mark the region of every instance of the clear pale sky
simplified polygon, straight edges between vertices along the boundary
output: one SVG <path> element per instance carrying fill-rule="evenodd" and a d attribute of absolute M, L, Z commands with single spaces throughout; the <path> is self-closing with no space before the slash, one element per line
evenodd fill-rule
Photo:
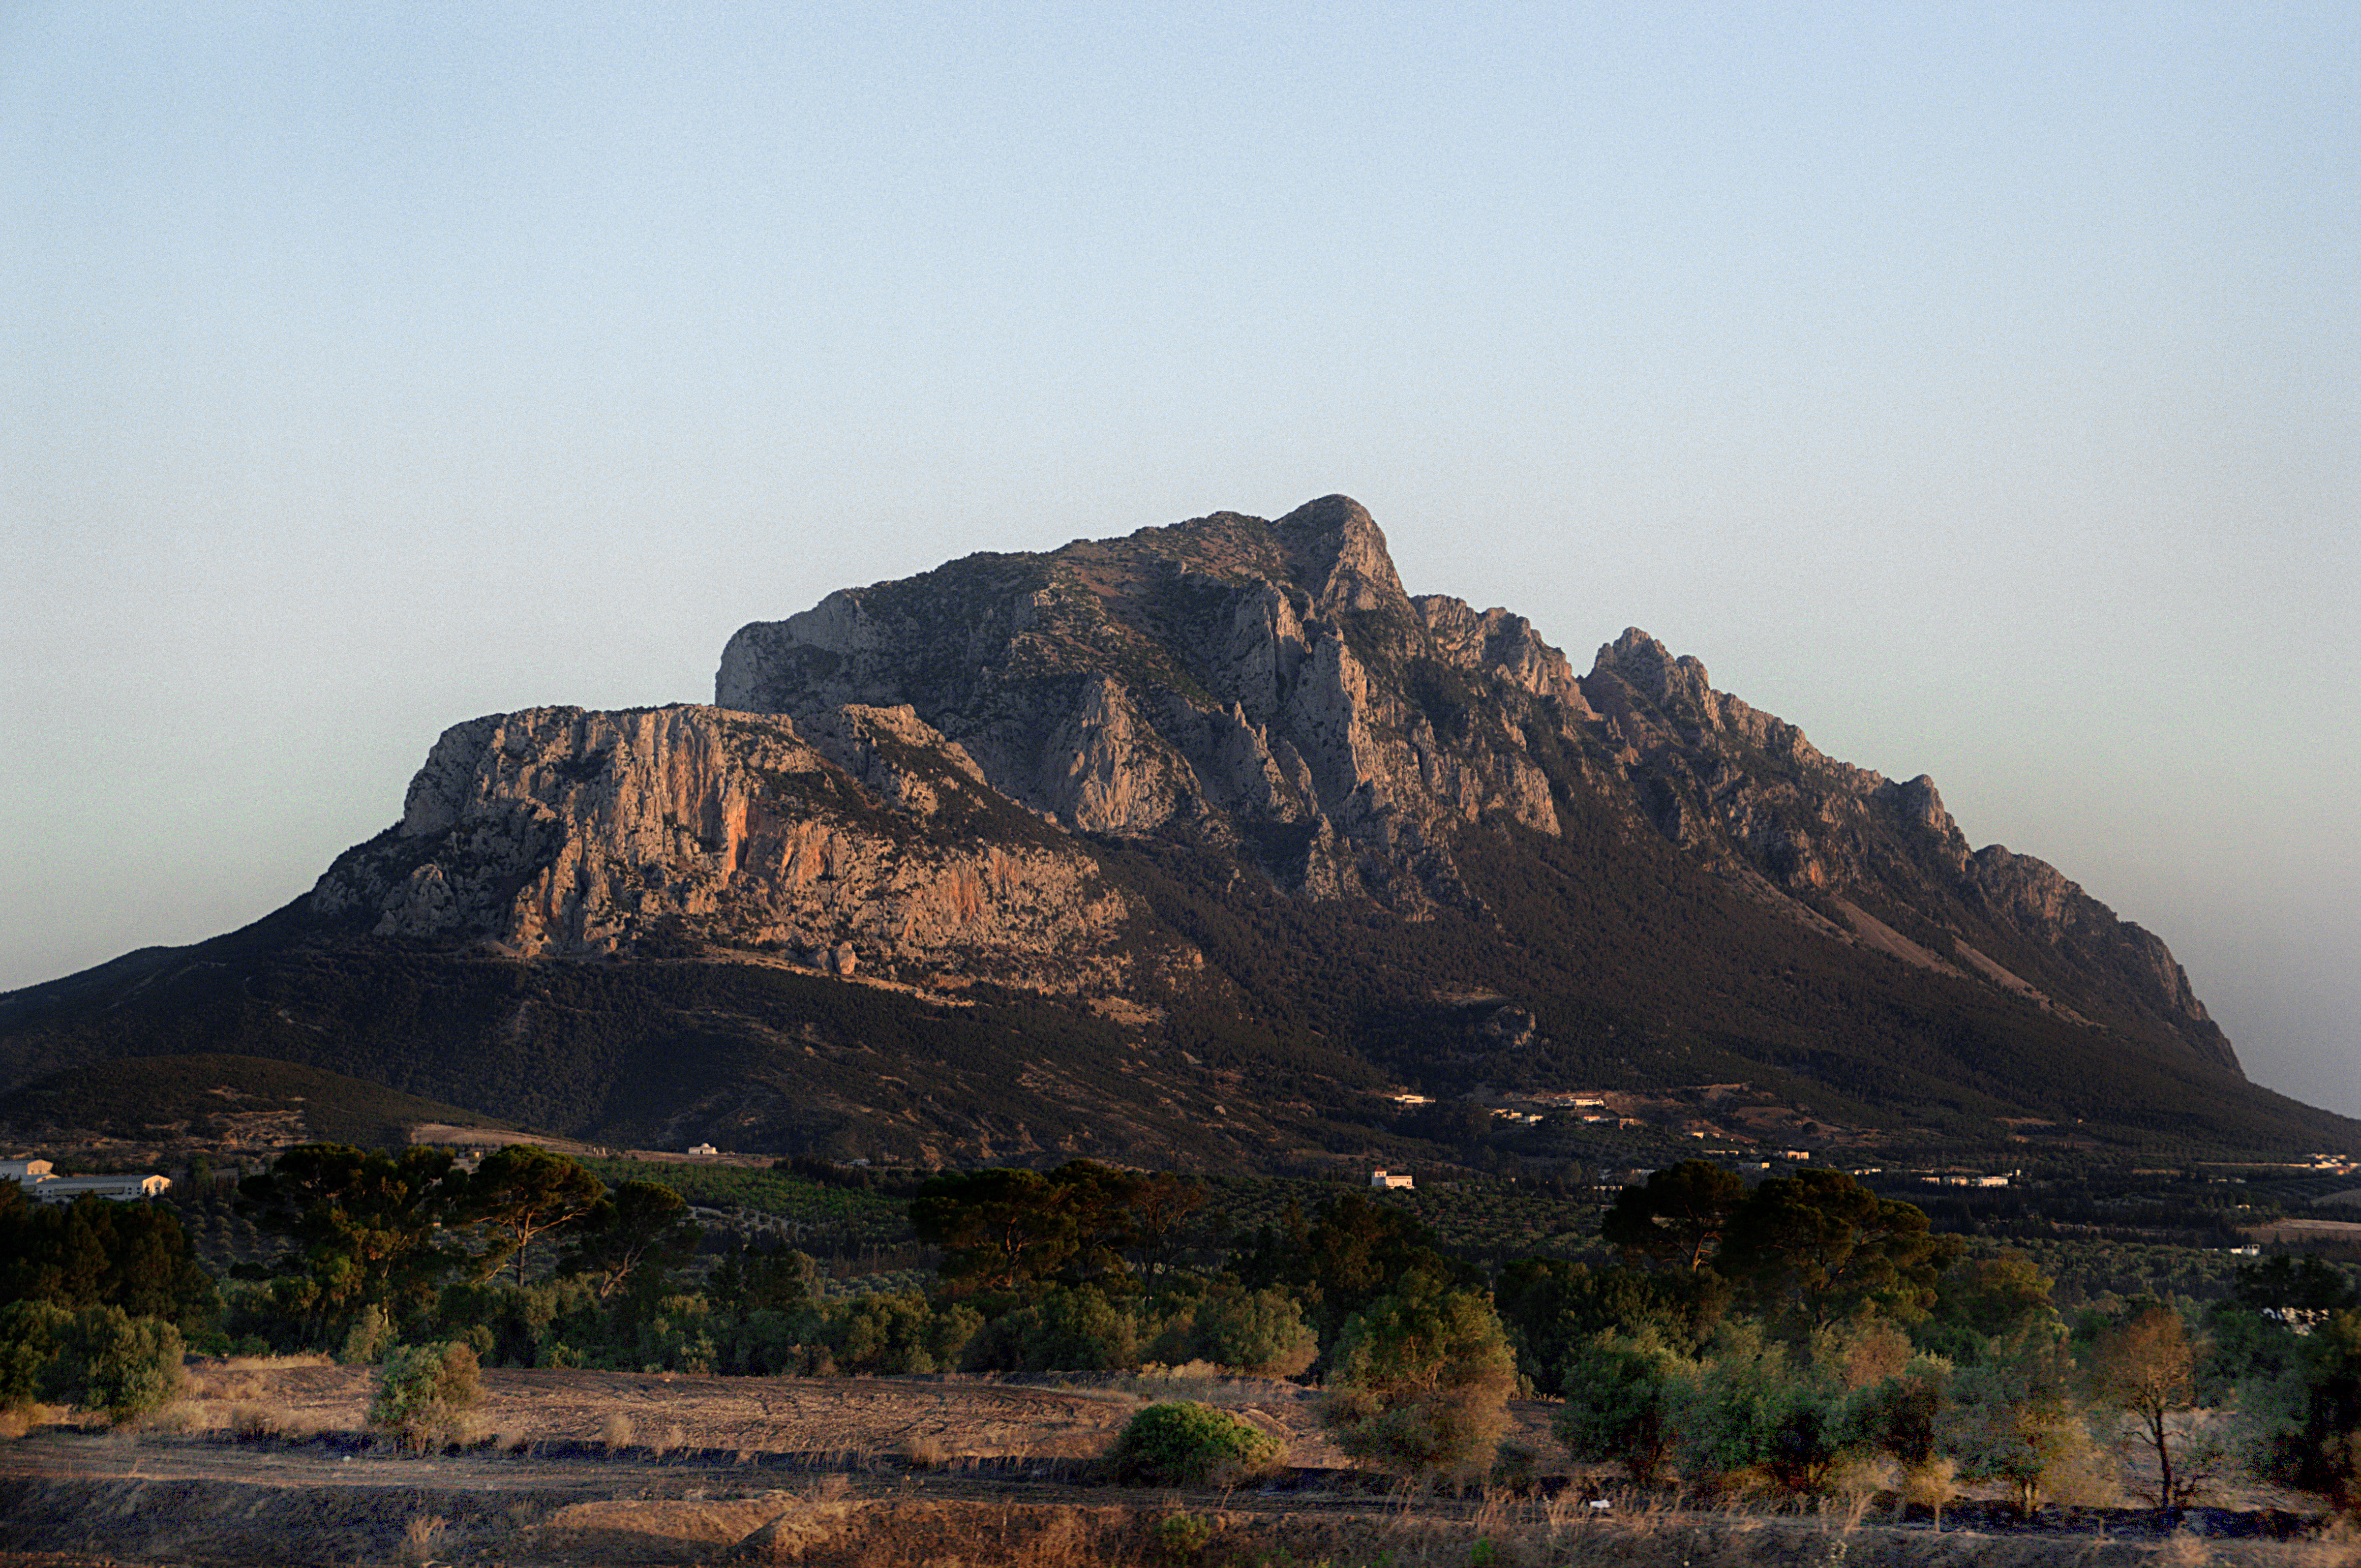
<path fill-rule="evenodd" d="M 1636 623 L 1840 757 L 1898 777 L 1931 773 L 1969 839 L 2040 856 L 2169 941 L 2259 1081 L 2361 1115 L 2361 9 L 2324 5 L 1220 6 L 17 4 L 0 18 L 0 987 L 45 981 L 142 945 L 191 942 L 263 915 L 397 815 L 407 779 L 446 724 L 524 705 L 703 701 L 731 630 L 975 550 L 1038 549 L 1229 508 L 1268 516 L 1334 490 L 1373 510 L 1408 587 L 1517 609 L 1576 659 Z"/>

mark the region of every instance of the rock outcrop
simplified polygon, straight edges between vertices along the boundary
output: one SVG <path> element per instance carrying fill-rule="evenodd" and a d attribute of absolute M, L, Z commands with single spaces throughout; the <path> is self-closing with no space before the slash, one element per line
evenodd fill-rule
<path fill-rule="evenodd" d="M 379 937 L 478 939 L 522 956 L 611 957 L 672 951 L 683 944 L 772 955 L 840 975 L 908 965 L 931 977 L 969 966 L 1036 988 L 1104 987 L 1120 975 L 1108 936 L 1127 912 L 1122 895 L 1104 887 L 1093 861 L 994 793 L 967 757 L 905 708 L 843 707 L 817 717 L 810 740 L 790 720 L 687 706 L 619 713 L 549 707 L 473 720 L 446 730 L 411 784 L 401 823 L 335 861 L 311 895 L 314 913 L 364 924 Z"/>
<path fill-rule="evenodd" d="M 1601 806 L 1658 833 L 1741 894 L 1825 936 L 2014 995 L 2078 1023 L 2137 1020 L 2162 1028 L 2199 1058 L 2235 1069 L 2236 1059 L 2162 945 L 2043 866 L 1995 847 L 1971 851 L 1927 777 L 1898 783 L 1821 754 L 1796 727 L 1714 688 L 1705 666 L 1633 629 L 1603 647 L 1582 676 L 1520 615 L 1404 593 L 1375 521 L 1350 499 L 1332 495 L 1269 523 L 1229 512 L 1038 554 L 971 556 L 915 578 L 834 593 L 808 612 L 741 629 L 725 648 L 715 685 L 719 707 L 820 725 L 841 705 L 903 706 L 961 749 L 994 788 L 1075 834 L 1178 838 L 1250 851 L 1279 883 L 1310 898 L 1368 898 L 1412 918 L 1437 907 L 1476 907 L 1460 863 L 1463 835 L 1485 824 L 1557 836 L 1565 811 Z"/>
<path fill-rule="evenodd" d="M 434 744 L 392 828 L 343 855 L 298 903 L 189 949 L 154 949 L 0 999 L 0 1090 L 110 1058 L 198 1048 L 312 1065 L 594 1141 L 696 1142 L 895 1164 L 1055 1162 L 1077 1156 L 1220 1168 L 1390 1160 L 1408 1139 L 1491 1140 L 1532 1158 L 1594 1157 L 1587 1127 L 1485 1117 L 1463 1100 L 1511 1092 L 1556 1104 L 1570 1087 L 1633 1093 L 1740 1080 L 1905 1148 L 2071 1122 L 2076 1138 L 2253 1151 L 2334 1147 L 2354 1126 L 2239 1081 L 2236 1059 L 2165 946 L 2037 860 L 1967 841 L 1929 778 L 1895 781 L 1822 754 L 1797 728 L 1716 688 L 1703 664 L 1630 629 L 1580 670 L 1518 614 L 1404 591 L 1369 514 L 1333 496 L 1270 522 L 1229 512 L 1037 554 L 980 554 L 739 630 L 722 655 L 713 705 L 611 712 L 542 707 L 457 724 Z M 1402 1117 L 1405 1083 L 1435 1103 Z"/>

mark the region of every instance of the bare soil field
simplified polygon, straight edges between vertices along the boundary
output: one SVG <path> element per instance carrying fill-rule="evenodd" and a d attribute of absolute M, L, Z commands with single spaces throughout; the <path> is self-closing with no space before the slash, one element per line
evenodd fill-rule
<path fill-rule="evenodd" d="M 1618 1495 L 1605 1477 L 1572 1475 L 1547 1434 L 1548 1405 L 1517 1406 L 1516 1432 L 1552 1479 L 1518 1494 L 1410 1497 L 1348 1472 L 1317 1430 L 1315 1395 L 1291 1384 L 1235 1381 L 1173 1388 L 1114 1377 L 1090 1387 L 1019 1386 L 971 1378 L 763 1379 L 500 1370 L 485 1374 L 484 1442 L 459 1453 L 403 1456 L 366 1437 L 369 1369 L 273 1362 L 199 1369 L 192 1398 L 137 1431 L 89 1432 L 54 1420 L 0 1447 L 0 1563 L 73 1568 L 106 1563 L 573 1564 L 800 1563 L 821 1568 L 1236 1564 L 1531 1567 L 1614 1563 L 1641 1565 L 2075 1563 L 2355 1568 L 2361 1550 L 2294 1512 L 2202 1510 L 2173 1519 L 2131 1510 L 2088 1511 L 2025 1527 L 1987 1504 L 1954 1508 L 1940 1529 L 1870 1504 L 1787 1514 L 1684 1508 L 1672 1499 Z M 1092 1464 L 1142 1404 L 1171 1397 L 1212 1397 L 1283 1440 L 1290 1472 L 1254 1491 L 1182 1493 L 1100 1485 Z"/>

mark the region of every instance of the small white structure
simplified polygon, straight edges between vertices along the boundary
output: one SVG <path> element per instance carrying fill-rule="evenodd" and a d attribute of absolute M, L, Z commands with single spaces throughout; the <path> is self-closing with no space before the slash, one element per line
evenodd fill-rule
<path fill-rule="evenodd" d="M 718 1156 L 720 1151 L 714 1146 L 708 1142 L 691 1146 L 686 1151 L 687 1155 L 704 1157 Z"/>
<path fill-rule="evenodd" d="M 1389 1174 L 1386 1169 L 1377 1168 L 1372 1171 L 1368 1186 L 1373 1190 L 1412 1189 L 1413 1178 L 1408 1174 Z"/>
<path fill-rule="evenodd" d="M 119 1201 L 131 1201 L 159 1197 L 171 1184 L 171 1179 L 159 1174 L 137 1175 L 122 1174 L 76 1177 L 46 1176 L 32 1182 L 26 1188 L 31 1197 L 41 1202 L 64 1203 L 87 1194 Z"/>
<path fill-rule="evenodd" d="M 53 1169 L 52 1163 L 45 1159 L 27 1158 L 10 1160 L 0 1160 L 0 1179 L 16 1179 L 24 1184 L 50 1178 Z"/>

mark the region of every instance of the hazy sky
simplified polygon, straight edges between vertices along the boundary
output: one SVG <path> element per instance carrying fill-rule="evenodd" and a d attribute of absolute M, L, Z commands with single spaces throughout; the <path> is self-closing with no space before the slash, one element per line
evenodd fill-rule
<path fill-rule="evenodd" d="M 336 852 L 397 817 L 405 783 L 444 726 L 519 706 L 703 701 L 731 630 L 972 551 L 1040 548 L 1231 508 L 1270 517 L 1330 490 L 1358 497 L 1385 527 L 1406 585 L 1523 611 L 1576 659 L 1637 623 L 1842 758 L 1902 777 L 1931 773 L 1969 839 L 2043 857 L 2171 945 L 2258 1080 L 2361 1115 L 2361 8 L 2323 5 L 970 6 L 16 4 L 0 14 L 0 987 L 238 926 L 302 892 Z"/>

